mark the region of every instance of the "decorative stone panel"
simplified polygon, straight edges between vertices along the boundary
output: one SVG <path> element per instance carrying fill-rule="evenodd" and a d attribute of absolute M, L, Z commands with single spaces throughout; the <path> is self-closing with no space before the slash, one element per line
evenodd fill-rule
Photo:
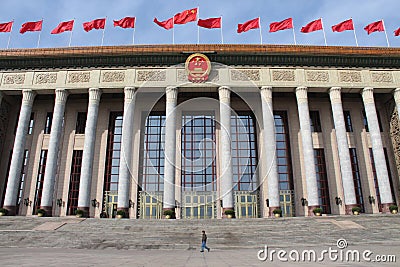
<path fill-rule="evenodd" d="M 329 75 L 328 71 L 307 71 L 306 74 L 306 80 L 310 82 L 329 82 Z"/>
<path fill-rule="evenodd" d="M 272 70 L 272 80 L 275 81 L 295 81 L 295 72 L 292 70 Z"/>
<path fill-rule="evenodd" d="M 381 83 L 393 83 L 393 78 L 392 73 L 388 72 L 372 72 L 371 74 L 372 78 L 372 82 Z"/>
<path fill-rule="evenodd" d="M 165 81 L 166 79 L 166 70 L 141 70 L 137 71 L 137 81 L 141 82 L 148 81 L 159 81 L 157 82 Z"/>
<path fill-rule="evenodd" d="M 188 75 L 186 71 L 187 70 L 177 70 L 177 80 L 181 82 L 188 82 Z M 217 70 L 211 70 L 209 77 L 207 81 L 211 82 L 215 82 L 219 81 L 219 71 Z"/>
<path fill-rule="evenodd" d="M 9 84 L 7 85 L 18 84 L 24 84 L 25 78 L 25 74 L 4 74 L 3 79 L 3 84 Z"/>
<path fill-rule="evenodd" d="M 90 72 L 74 72 L 72 73 L 68 73 L 68 78 L 67 83 L 88 83 L 90 80 Z"/>
<path fill-rule="evenodd" d="M 362 72 L 354 71 L 343 71 L 339 72 L 339 82 L 348 82 L 352 83 L 357 82 L 362 82 L 361 73 Z"/>
<path fill-rule="evenodd" d="M 230 71 L 231 80 L 234 81 L 260 81 L 260 70 L 246 69 L 239 70 L 235 69 L 234 69 Z"/>
<path fill-rule="evenodd" d="M 105 71 L 107 72 L 102 72 L 102 77 L 101 81 L 104 82 L 124 82 L 125 78 L 125 72 L 123 71 Z"/>
<path fill-rule="evenodd" d="M 34 84 L 52 84 L 56 83 L 57 79 L 57 73 L 37 73 L 39 74 L 35 74 L 34 80 Z"/>

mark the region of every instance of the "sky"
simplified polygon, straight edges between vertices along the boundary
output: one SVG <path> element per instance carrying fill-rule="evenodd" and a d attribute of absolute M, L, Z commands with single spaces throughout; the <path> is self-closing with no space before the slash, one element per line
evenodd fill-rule
<path fill-rule="evenodd" d="M 263 44 L 294 44 L 292 29 L 269 34 L 269 23 L 276 21 L 280 21 L 292 16 L 297 44 L 302 45 L 324 45 L 324 36 L 322 31 L 305 34 L 300 32 L 300 28 L 315 19 L 322 18 L 328 46 L 356 46 L 353 30 L 340 33 L 332 33 L 331 26 L 353 17 L 355 30 L 359 45 L 364 47 L 371 46 L 386 47 L 387 43 L 384 32 L 376 32 L 368 35 L 363 28 L 370 23 L 383 19 L 386 27 L 389 42 L 391 47 L 400 47 L 400 36 L 396 38 L 392 32 L 400 27 L 400 0 L 394 0 L 250 0 L 244 1 L 240 0 L 113 0 L 2 0 L 0 12 L 0 23 L 15 20 L 10 41 L 10 48 L 33 48 L 37 47 L 40 32 L 28 32 L 24 34 L 19 33 L 22 24 L 29 21 L 37 21 L 43 19 L 43 28 L 40 34 L 40 48 L 67 47 L 72 33 L 66 32 L 56 35 L 49 34 L 60 22 L 75 19 L 75 23 L 72 38 L 71 46 L 100 46 L 103 34 L 103 30 L 94 30 L 87 32 L 83 31 L 82 23 L 96 19 L 107 17 L 106 26 L 104 34 L 103 45 L 111 46 L 131 45 L 133 41 L 133 29 L 114 28 L 112 20 L 118 20 L 127 16 L 136 17 L 135 34 L 135 44 L 172 44 L 172 30 L 166 30 L 156 25 L 153 21 L 155 17 L 161 21 L 171 18 L 175 14 L 188 9 L 199 7 L 199 17 L 203 19 L 222 16 L 222 31 L 225 44 L 260 44 L 260 29 L 237 34 L 237 24 L 260 17 Z M 191 22 L 184 25 L 175 25 L 174 32 L 175 44 L 196 44 L 198 40 L 198 28 L 195 22 Z M 199 43 L 204 44 L 208 43 L 215 44 L 221 43 L 221 29 L 209 29 L 199 28 Z M 0 33 L 0 49 L 6 49 L 10 33 Z"/>

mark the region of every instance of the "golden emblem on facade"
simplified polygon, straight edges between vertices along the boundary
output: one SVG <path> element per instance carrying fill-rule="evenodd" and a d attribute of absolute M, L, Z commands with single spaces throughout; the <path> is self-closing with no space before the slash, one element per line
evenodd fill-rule
<path fill-rule="evenodd" d="M 196 53 L 188 57 L 185 64 L 185 68 L 188 74 L 188 80 L 195 83 L 199 83 L 207 81 L 211 70 L 211 63 L 207 56 L 203 55 L 205 54 Z"/>

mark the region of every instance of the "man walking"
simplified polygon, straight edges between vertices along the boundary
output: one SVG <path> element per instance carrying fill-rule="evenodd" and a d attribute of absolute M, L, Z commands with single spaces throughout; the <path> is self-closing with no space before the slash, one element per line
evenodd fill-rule
<path fill-rule="evenodd" d="M 208 250 L 208 252 L 210 252 L 210 248 L 209 247 L 208 248 L 206 244 L 207 240 L 207 236 L 204 230 L 202 232 L 202 243 L 200 252 L 204 252 L 204 248 Z"/>

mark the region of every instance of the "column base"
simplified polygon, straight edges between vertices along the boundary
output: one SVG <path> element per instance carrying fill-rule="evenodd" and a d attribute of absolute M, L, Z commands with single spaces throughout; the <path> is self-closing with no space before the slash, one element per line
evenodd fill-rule
<path fill-rule="evenodd" d="M 383 203 L 381 204 L 382 214 L 385 213 L 391 213 L 390 209 L 388 208 L 392 205 L 394 205 L 394 203 Z"/>
<path fill-rule="evenodd" d="M 43 209 L 45 212 L 45 217 L 52 217 L 52 206 L 40 206 L 40 209 Z"/>
<path fill-rule="evenodd" d="M 162 218 L 165 219 L 176 219 L 176 217 L 175 208 L 163 208 L 163 214 Z"/>
<path fill-rule="evenodd" d="M 270 206 L 269 208 L 268 217 L 275 217 L 275 214 L 272 212 L 276 209 L 280 209 L 280 207 L 279 206 L 275 206 L 274 208 L 274 206 Z"/>
<path fill-rule="evenodd" d="M 8 211 L 7 213 L 7 216 L 15 216 L 16 214 L 17 206 L 4 206 L 2 207 Z"/>
<path fill-rule="evenodd" d="M 350 205 L 345 205 L 345 214 L 347 215 L 351 215 L 353 214 L 352 209 L 355 207 L 359 207 L 359 205 L 355 204 L 348 204 Z"/>
<path fill-rule="evenodd" d="M 117 209 L 117 215 L 119 211 L 123 211 L 124 213 L 123 218 L 129 218 L 129 208 L 119 207 Z"/>
<path fill-rule="evenodd" d="M 320 208 L 321 207 L 316 205 L 314 206 L 308 206 L 308 216 L 313 216 L 311 217 L 315 216 L 314 212 L 312 211 L 316 208 Z"/>
<path fill-rule="evenodd" d="M 85 218 L 89 218 L 89 213 L 90 215 L 89 211 L 89 207 L 79 207 L 76 209 L 84 211 L 83 212 L 82 217 Z"/>
<path fill-rule="evenodd" d="M 229 207 L 225 208 L 222 208 L 223 213 L 222 218 L 225 219 L 230 219 L 235 218 L 235 214 L 234 209 L 233 207 Z M 233 211 L 233 213 L 229 212 L 227 213 L 229 214 L 224 213 L 228 210 Z"/>

